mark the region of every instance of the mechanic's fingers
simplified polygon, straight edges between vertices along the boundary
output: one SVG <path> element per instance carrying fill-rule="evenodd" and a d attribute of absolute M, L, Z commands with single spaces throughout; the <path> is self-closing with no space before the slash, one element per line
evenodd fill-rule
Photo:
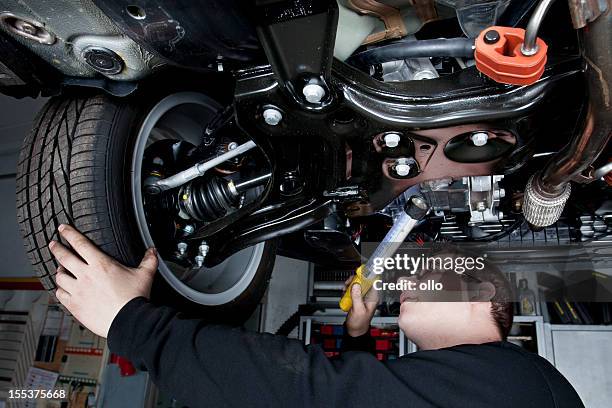
<path fill-rule="evenodd" d="M 354 284 L 351 288 L 352 311 L 360 314 L 366 311 L 365 305 L 361 293 L 361 286 L 358 284 Z"/>
<path fill-rule="evenodd" d="M 71 226 L 64 224 L 59 226 L 58 230 L 61 236 L 68 242 L 75 252 L 79 254 L 88 264 L 109 257 L 101 251 L 82 234 Z"/>
<path fill-rule="evenodd" d="M 64 306 L 70 310 L 70 303 L 71 297 L 69 293 L 65 290 L 61 288 L 58 288 L 55 293 L 55 294 L 57 298 Z"/>
<path fill-rule="evenodd" d="M 49 244 L 49 248 L 51 252 L 59 263 L 67 269 L 74 275 L 78 277 L 81 272 L 87 265 L 77 256 L 71 251 L 62 244 L 56 241 L 51 241 Z"/>
<path fill-rule="evenodd" d="M 368 313 L 368 314 L 373 315 L 375 311 L 376 311 L 378 306 L 378 302 L 370 302 L 366 301 L 365 303 L 365 307 Z"/>
<path fill-rule="evenodd" d="M 149 248 L 146 252 L 138 268 L 138 269 L 146 272 L 152 274 L 156 272 L 158 264 L 157 252 L 155 248 Z"/>
<path fill-rule="evenodd" d="M 372 288 L 365 294 L 364 299 L 364 301 L 369 310 L 373 305 L 374 309 L 377 305 L 379 301 L 379 296 L 378 291 L 373 288 Z"/>
<path fill-rule="evenodd" d="M 57 272 L 55 279 L 57 286 L 65 290 L 70 293 L 72 293 L 76 290 L 77 280 L 68 274 L 65 269 L 60 267 Z"/>
<path fill-rule="evenodd" d="M 353 280 L 356 275 L 351 275 L 345 280 L 344 285 L 344 291 L 346 291 L 346 290 L 350 284 Z"/>

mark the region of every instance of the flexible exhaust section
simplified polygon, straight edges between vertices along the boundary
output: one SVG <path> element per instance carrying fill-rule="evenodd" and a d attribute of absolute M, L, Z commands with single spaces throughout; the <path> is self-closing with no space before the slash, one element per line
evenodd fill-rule
<path fill-rule="evenodd" d="M 530 178 L 525 189 L 523 208 L 524 217 L 534 227 L 545 227 L 553 224 L 558 220 L 570 194 L 570 182 L 579 177 L 596 159 L 606 146 L 612 134 L 612 50 L 609 42 L 612 37 L 612 2 L 608 0 L 608 7 L 606 13 L 601 15 L 587 26 L 582 33 L 583 56 L 586 63 L 585 72 L 589 97 L 589 105 L 583 132 L 555 155 L 551 159 L 544 169 Z"/>

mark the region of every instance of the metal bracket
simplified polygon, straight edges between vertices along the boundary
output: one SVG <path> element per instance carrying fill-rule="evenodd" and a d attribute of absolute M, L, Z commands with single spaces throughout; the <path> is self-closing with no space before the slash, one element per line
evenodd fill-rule
<path fill-rule="evenodd" d="M 331 70 L 338 18 L 338 7 L 336 1 L 330 0 L 257 0 L 258 16 L 259 23 L 257 31 L 267 57 L 279 82 L 304 109 L 318 110 L 332 102 L 332 92 L 330 86 Z M 324 92 L 319 99 L 313 102 L 313 98 L 309 98 L 306 91 L 308 86 L 322 88 Z"/>
<path fill-rule="evenodd" d="M 119 81 L 115 81 L 105 78 L 90 78 L 66 77 L 61 82 L 61 87 L 70 87 L 74 86 L 79 87 L 85 87 L 101 89 L 114 96 L 123 97 L 130 95 L 138 88 L 138 82 Z"/>
<path fill-rule="evenodd" d="M 358 186 L 346 186 L 344 187 L 340 187 L 333 190 L 328 191 L 324 191 L 323 196 L 326 197 L 336 199 L 351 199 L 355 198 L 359 199 L 360 198 L 365 197 L 365 192 Z"/>
<path fill-rule="evenodd" d="M 399 9 L 383 3 L 373 0 L 348 0 L 346 5 L 350 8 L 361 14 L 372 15 L 377 17 L 382 20 L 385 26 L 385 31 L 374 33 L 367 37 L 363 44 L 370 44 L 390 39 L 396 39 L 406 36 L 408 32 L 401 13 Z"/>
<path fill-rule="evenodd" d="M 233 228 L 229 228 L 210 237 L 210 239 L 218 243 L 208 255 L 212 265 L 222 261 L 230 254 L 257 243 L 276 238 L 302 229 L 329 216 L 333 211 L 333 201 L 328 199 L 304 199 L 300 197 L 294 200 L 261 208 L 250 214 L 244 223 L 235 224 Z"/>
<path fill-rule="evenodd" d="M 569 0 L 569 7 L 573 25 L 575 29 L 583 28 L 590 22 L 594 21 L 596 19 L 602 14 L 607 11 L 610 6 L 608 1 L 604 0 Z"/>

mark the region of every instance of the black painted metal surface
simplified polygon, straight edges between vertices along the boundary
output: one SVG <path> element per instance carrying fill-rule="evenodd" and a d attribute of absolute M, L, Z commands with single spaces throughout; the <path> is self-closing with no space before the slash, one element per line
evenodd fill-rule
<path fill-rule="evenodd" d="M 255 10 L 253 2 L 236 0 L 175 0 L 171 1 L 149 0 L 138 1 L 138 5 L 144 13 L 144 18 L 138 19 L 129 15 L 127 7 L 135 4 L 130 0 L 94 0 L 95 4 L 122 29 L 124 33 L 140 44 L 166 58 L 169 62 L 185 67 L 204 69 L 216 69 L 218 60 L 246 62 L 255 60 L 263 56 L 255 31 Z"/>

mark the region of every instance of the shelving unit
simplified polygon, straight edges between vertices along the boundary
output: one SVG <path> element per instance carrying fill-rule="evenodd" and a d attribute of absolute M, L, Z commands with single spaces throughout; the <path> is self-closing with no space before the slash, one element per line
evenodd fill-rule
<path fill-rule="evenodd" d="M 530 344 L 524 347 L 536 353 L 545 358 L 548 358 L 545 329 L 545 325 L 542 316 L 515 316 L 514 325 L 523 326 L 522 330 L 526 333 L 509 337 L 510 341 L 522 341 Z M 315 315 L 311 316 L 301 316 L 298 337 L 306 345 L 312 344 L 313 334 L 319 335 L 319 327 L 323 326 L 335 328 L 328 337 L 336 339 L 342 335 L 343 324 L 345 319 L 345 315 Z M 397 326 L 397 317 L 374 317 L 372 321 L 372 327 L 387 330 L 392 330 L 397 332 L 397 357 L 417 351 L 417 347 L 414 343 L 407 339 L 403 331 Z M 317 340 L 317 344 L 321 344 L 325 351 L 335 351 L 340 347 L 336 346 L 331 350 L 327 350 L 323 342 Z M 321 337 L 326 337 L 325 332 Z M 336 354 L 330 354 L 331 357 Z M 331 345 L 328 341 L 327 345 Z"/>
<path fill-rule="evenodd" d="M 337 342 L 341 339 L 343 332 L 343 324 L 346 316 L 313 315 L 315 316 L 301 316 L 298 338 L 303 341 L 305 345 L 309 345 L 313 343 L 313 339 L 323 347 L 324 351 L 331 357 L 335 356 L 337 351 L 341 345 Z M 374 328 L 373 337 L 381 343 L 377 343 L 377 357 L 380 360 L 386 360 L 398 358 L 408 353 L 416 351 L 416 345 L 409 341 L 401 329 L 397 326 L 397 318 L 393 317 L 374 317 L 371 326 Z M 331 349 L 331 341 L 335 341 L 334 347 Z M 328 331 L 322 333 L 321 330 Z"/>
<path fill-rule="evenodd" d="M 545 336 L 544 320 L 542 316 L 515 316 L 513 321 L 514 325 L 512 333 L 517 326 L 521 329 L 520 334 L 516 335 L 512 334 L 508 337 L 508 341 L 515 343 L 520 342 L 525 343 L 520 345 L 528 350 L 536 353 L 545 358 L 547 358 L 547 350 Z"/>

